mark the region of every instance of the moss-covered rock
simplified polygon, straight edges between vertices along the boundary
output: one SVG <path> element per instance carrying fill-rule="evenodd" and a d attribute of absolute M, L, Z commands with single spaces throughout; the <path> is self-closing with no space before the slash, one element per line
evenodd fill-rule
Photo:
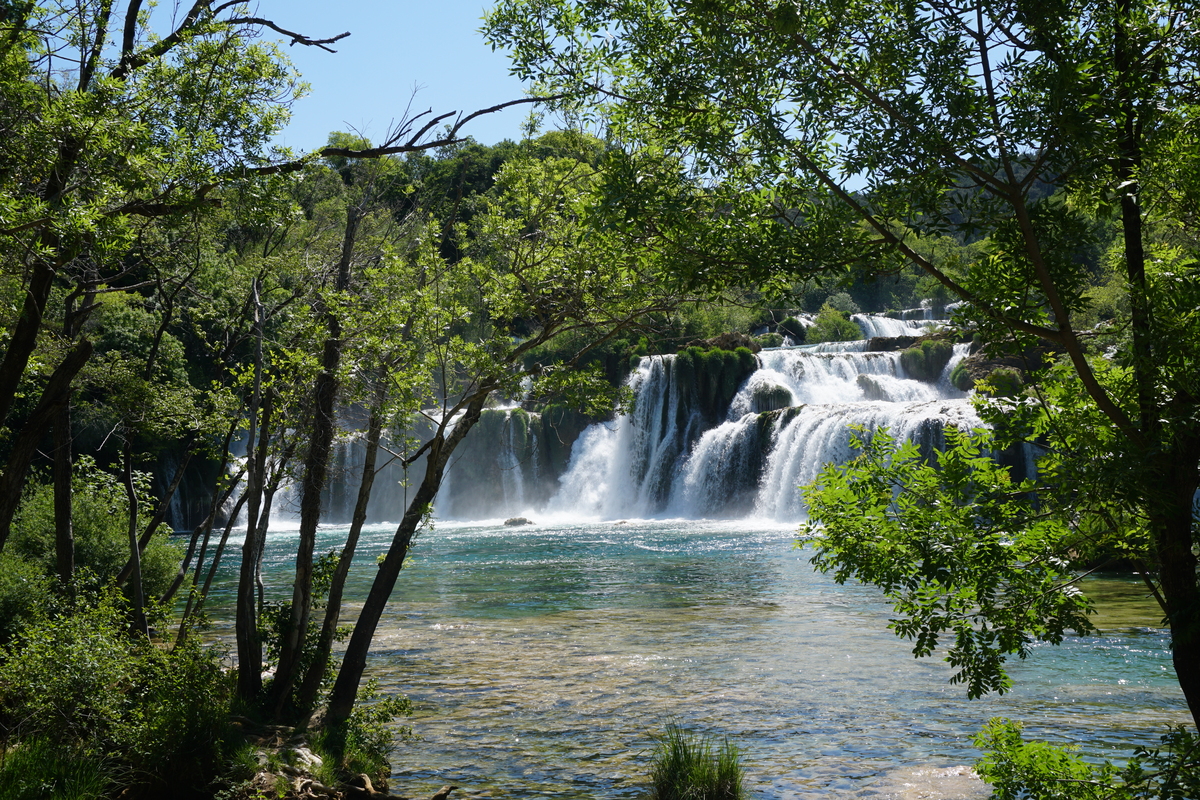
<path fill-rule="evenodd" d="M 753 413 L 759 413 L 787 408 L 793 404 L 794 400 L 792 393 L 788 388 L 775 384 L 762 383 L 754 387 L 751 393 L 751 409 Z"/>
<path fill-rule="evenodd" d="M 1020 393 L 1024 386 L 1024 379 L 1021 371 L 1010 367 L 997 367 L 982 381 L 977 382 L 976 387 L 980 392 L 993 397 L 1011 397 Z"/>
<path fill-rule="evenodd" d="M 917 346 L 901 351 L 901 365 L 910 378 L 930 383 L 936 383 L 953 354 L 953 346 L 950 342 L 940 339 L 926 339 Z"/>
<path fill-rule="evenodd" d="M 779 323 L 777 327 L 777 332 L 787 336 L 796 344 L 804 343 L 806 339 L 806 327 L 801 321 L 794 317 L 789 316 Z"/>
<path fill-rule="evenodd" d="M 778 333 L 768 333 L 755 337 L 754 341 L 763 348 L 768 348 L 779 347 L 783 345 L 785 341 L 784 336 Z"/>
<path fill-rule="evenodd" d="M 866 374 L 859 374 L 856 379 L 856 383 L 863 393 L 865 399 L 873 401 L 883 400 L 886 401 L 889 397 L 877 378 Z"/>

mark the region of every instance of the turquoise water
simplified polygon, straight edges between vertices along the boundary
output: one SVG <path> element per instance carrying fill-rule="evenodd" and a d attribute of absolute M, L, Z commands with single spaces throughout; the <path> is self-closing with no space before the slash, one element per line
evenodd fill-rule
<path fill-rule="evenodd" d="M 792 548 L 793 526 L 662 520 L 504 527 L 496 523 L 439 523 L 417 541 L 376 641 L 367 672 L 387 690 L 409 694 L 418 710 L 411 723 L 423 740 L 403 745 L 396 755 L 393 792 L 421 796 L 448 782 L 483 797 L 631 798 L 644 796 L 652 738 L 668 721 L 729 738 L 741 748 L 755 798 L 979 798 L 988 793 L 962 769 L 977 757 L 970 739 L 987 718 L 1001 715 L 1024 721 L 1031 735 L 1080 745 L 1090 755 L 1119 758 L 1132 744 L 1154 741 L 1165 724 L 1187 721 L 1170 662 L 1167 636 L 1135 581 L 1115 579 L 1097 585 L 1109 608 L 1104 636 L 1072 637 L 1060 647 L 1042 646 L 1011 670 L 1017 686 L 1008 695 L 969 702 L 941 661 L 912 659 L 909 646 L 886 630 L 890 610 L 873 588 L 837 584 L 812 570 L 806 553 Z M 361 597 L 394 528 L 381 524 L 367 529 L 352 575 L 351 597 Z M 268 582 L 285 589 L 295 532 L 272 533 L 266 558 Z M 345 529 L 322 530 L 320 548 L 337 547 Z"/>

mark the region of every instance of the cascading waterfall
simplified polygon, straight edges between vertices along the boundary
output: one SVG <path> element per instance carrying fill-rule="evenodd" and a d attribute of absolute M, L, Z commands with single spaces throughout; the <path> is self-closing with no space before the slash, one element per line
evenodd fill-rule
<path fill-rule="evenodd" d="M 695 411 L 685 421 L 673 356 L 645 359 L 629 382 L 636 395 L 635 414 L 589 428 L 575 445 L 571 465 L 547 511 L 581 513 L 602 518 L 655 516 L 704 517 L 762 516 L 779 520 L 797 520 L 803 513 L 800 485 L 811 482 L 825 462 L 844 463 L 851 455 L 852 427 L 889 428 L 897 437 L 915 440 L 925 449 L 941 447 L 944 426 L 975 427 L 981 424 L 964 394 L 949 385 L 948 373 L 968 348 L 960 344 L 936 385 L 907 377 L 898 352 L 817 352 L 806 347 L 765 351 L 759 355 L 759 368 L 745 381 L 730 404 L 725 421 L 707 430 L 699 430 Z"/>
<path fill-rule="evenodd" d="M 940 375 L 908 375 L 901 352 L 871 352 L 870 340 L 766 349 L 756 357 L 747 352 L 685 350 L 677 356 L 644 357 L 627 381 L 637 400 L 630 414 L 593 424 L 555 412 L 543 416 L 517 407 L 487 409 L 453 456 L 436 508 L 443 518 L 490 519 L 530 515 L 579 516 L 603 519 L 669 517 L 702 518 L 764 517 L 781 521 L 799 520 L 803 513 L 801 485 L 810 483 L 826 462 L 842 463 L 851 456 L 852 426 L 888 429 L 928 450 L 940 446 L 945 425 L 969 428 L 982 424 L 964 395 L 949 383 L 950 370 L 967 353 L 968 345 L 957 345 Z M 325 495 L 330 522 L 349 520 L 361 467 L 361 442 L 345 441 L 335 459 L 335 482 Z M 927 332 L 926 322 L 853 315 L 866 334 L 911 337 Z M 402 512 L 403 492 L 376 491 L 372 499 L 369 520 L 396 519 Z"/>

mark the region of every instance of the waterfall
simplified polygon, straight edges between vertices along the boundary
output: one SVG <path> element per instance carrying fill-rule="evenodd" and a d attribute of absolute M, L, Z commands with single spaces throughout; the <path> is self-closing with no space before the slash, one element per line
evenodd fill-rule
<path fill-rule="evenodd" d="M 920 323 L 908 320 L 898 320 L 882 316 L 863 314 L 855 314 L 850 317 L 863 331 L 866 338 L 885 337 L 914 336 L 924 335 L 929 332 L 929 318 L 922 316 Z"/>
<path fill-rule="evenodd" d="M 668 516 L 687 517 L 764 517 L 786 521 L 801 519 L 803 510 L 801 485 L 811 482 L 825 463 L 845 463 L 853 454 L 850 442 L 855 425 L 870 430 L 886 427 L 898 438 L 913 440 L 927 453 L 942 446 L 944 427 L 979 428 L 981 422 L 964 394 L 951 386 L 948 377 L 953 365 L 967 354 L 967 345 L 958 345 L 936 384 L 914 380 L 905 373 L 899 352 L 863 352 L 861 342 L 768 350 L 758 355 L 758 368 L 741 383 L 718 422 L 708 425 L 700 409 L 688 403 L 688 380 L 700 380 L 669 356 L 644 359 L 628 382 L 636 397 L 633 414 L 587 428 L 574 445 L 571 460 L 545 510 L 604 518 Z M 888 329 L 886 321 L 911 332 L 908 323 L 872 317 L 869 324 L 876 330 Z"/>

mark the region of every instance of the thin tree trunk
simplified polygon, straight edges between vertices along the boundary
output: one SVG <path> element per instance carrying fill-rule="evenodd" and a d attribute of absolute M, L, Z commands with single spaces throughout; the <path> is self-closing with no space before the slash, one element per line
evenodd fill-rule
<path fill-rule="evenodd" d="M 177 645 L 185 640 L 191 616 L 200 614 L 208 595 L 231 531 L 248 495 L 244 492 L 236 503 L 226 524 L 221 538 L 214 552 L 213 562 L 207 574 L 203 588 L 197 593 L 196 589 L 203 566 L 204 552 L 208 544 L 208 537 L 206 534 L 193 578 L 193 587 L 189 597 L 176 640 Z"/>
<path fill-rule="evenodd" d="M 344 725 L 350 718 L 366 663 L 366 658 L 376 629 L 393 591 L 414 535 L 431 510 L 451 455 L 462 439 L 478 421 L 489 392 L 481 391 L 471 399 L 462 417 L 456 421 L 448 436 L 444 435 L 444 428 L 436 434 L 425 455 L 426 469 L 424 476 L 398 527 L 388 552 L 379 568 L 363 608 L 355 625 L 330 698 L 326 718 L 327 724 L 335 728 Z"/>
<path fill-rule="evenodd" d="M 293 693 L 306 640 L 312 593 L 312 574 L 316 533 L 321 514 L 321 496 L 327 481 L 329 461 L 335 429 L 335 401 L 339 389 L 338 374 L 342 354 L 341 323 L 334 311 L 328 309 L 325 315 L 329 334 L 324 343 L 321 372 L 315 381 L 313 423 L 302 482 L 299 535 L 290 619 L 280 649 L 280 657 L 273 684 L 275 718 L 280 718 Z M 347 291 L 361 211 L 355 206 L 350 206 L 348 213 L 335 287 L 338 292 Z"/>
<path fill-rule="evenodd" d="M 218 511 L 235 489 L 240 476 L 244 473 L 244 468 L 229 484 L 225 490 L 220 490 L 220 476 L 225 475 L 229 462 L 229 447 L 236 428 L 236 423 L 231 423 L 223 442 L 220 464 L 217 473 L 218 477 L 212 488 L 212 497 L 208 514 L 194 532 L 189 544 L 187 555 L 181 564 L 173 583 L 164 596 L 163 601 L 170 602 L 186 579 L 194 549 L 199 537 L 204 536 L 197 562 L 197 578 L 201 568 L 213 525 Z M 192 598 L 189 597 L 184 613 L 185 617 L 190 609 Z M 194 579 L 193 586 L 198 582 Z"/>
<path fill-rule="evenodd" d="M 237 687 L 239 698 L 248 703 L 255 702 L 261 690 L 262 655 L 254 597 L 254 565 L 257 560 L 255 548 L 261 486 L 263 473 L 259 463 L 265 464 L 265 448 L 256 448 L 256 431 L 262 395 L 263 308 L 259 295 L 258 282 L 256 278 L 252 285 L 252 299 L 255 317 L 254 326 L 256 335 L 255 368 L 251 403 L 249 410 L 249 427 L 247 443 L 247 488 L 245 496 L 250 499 L 246 535 L 243 546 L 236 607 L 235 632 L 239 663 Z M 269 426 L 264 418 L 262 427 L 265 434 Z M 222 546 L 228 533 L 228 525 L 222 541 Z"/>
<path fill-rule="evenodd" d="M 19 504 L 28 467 L 47 428 L 52 425 L 60 407 L 68 401 L 72 381 L 87 362 L 92 352 L 92 344 L 85 339 L 80 341 L 53 372 L 35 408 L 23 425 L 15 439 L 4 471 L 0 478 L 0 552 L 3 548 L 11 527 L 12 519 Z"/>
<path fill-rule="evenodd" d="M 133 624 L 136 631 L 148 637 L 149 632 L 145 614 L 145 602 L 142 579 L 140 551 L 138 540 L 138 500 L 133 479 L 132 460 L 132 431 L 127 429 L 125 433 L 123 478 L 128 507 L 128 536 L 130 547 L 130 558 L 133 563 L 130 580 L 131 598 L 133 605 Z"/>
<path fill-rule="evenodd" d="M 72 511 L 72 492 L 73 486 L 72 459 L 71 404 L 69 395 L 59 410 L 54 421 L 54 496 L 56 571 L 59 579 L 63 586 L 69 585 L 73 579 L 74 565 L 74 545 Z"/>
<path fill-rule="evenodd" d="M 177 468 L 165 495 L 158 506 L 154 516 L 145 527 L 141 535 L 138 539 L 138 551 L 139 555 L 144 552 L 159 527 L 165 521 L 165 517 L 169 509 L 169 505 L 181 482 L 186 468 L 194 452 L 193 445 L 189 441 L 184 459 Z M 129 577 L 134 567 L 132 556 L 126 563 L 117 577 L 118 585 L 124 583 Z"/>
<path fill-rule="evenodd" d="M 367 516 L 367 508 L 371 495 L 376 471 L 375 467 L 382 431 L 382 408 L 385 390 L 381 381 L 369 417 L 363 470 L 351 526 L 331 580 L 323 623 L 312 662 L 305 676 L 295 704 L 305 713 L 314 707 L 327 670 L 333 643 L 337 630 L 345 584 L 361 532 Z"/>

